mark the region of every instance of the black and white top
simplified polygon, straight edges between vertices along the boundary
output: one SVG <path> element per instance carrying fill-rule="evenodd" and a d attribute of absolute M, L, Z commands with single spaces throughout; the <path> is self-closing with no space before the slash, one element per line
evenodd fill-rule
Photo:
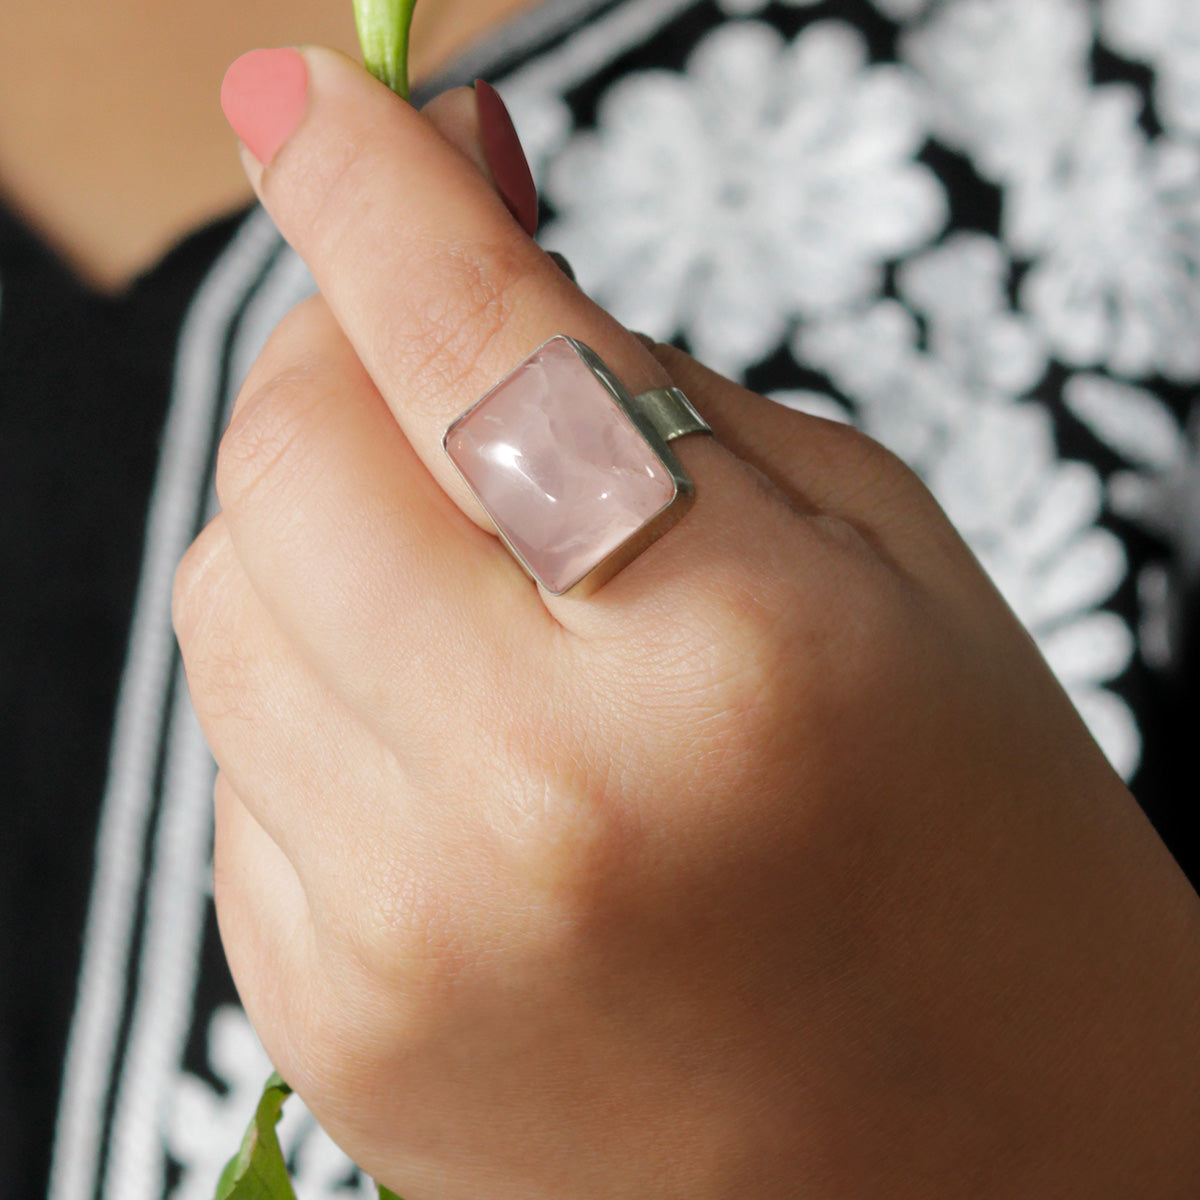
<path fill-rule="evenodd" d="M 858 423 L 917 467 L 1035 638 L 1093 732 L 1196 883 L 1200 846 L 1183 833 L 1200 796 L 1196 614 L 1200 576 L 1200 425 L 1188 418 L 1200 381 L 1200 5 L 1167 0 L 550 0 L 465 56 L 436 86 L 490 77 L 509 102 L 542 191 L 543 243 L 568 254 L 585 289 L 632 327 L 670 341 L 787 405 Z M 115 301 L 90 293 L 13 217 L 0 211 L 0 734 L 6 796 L 0 858 L 0 1191 L 55 1200 L 209 1200 L 219 1167 L 236 1144 L 269 1066 L 237 1003 L 217 941 L 211 895 L 211 760 L 190 708 L 168 616 L 173 567 L 211 511 L 214 450 L 237 387 L 277 320 L 314 287 L 308 273 L 257 209 L 198 231 Z M 371 1190 L 296 1103 L 283 1122 L 301 1200 L 365 1197 Z"/>

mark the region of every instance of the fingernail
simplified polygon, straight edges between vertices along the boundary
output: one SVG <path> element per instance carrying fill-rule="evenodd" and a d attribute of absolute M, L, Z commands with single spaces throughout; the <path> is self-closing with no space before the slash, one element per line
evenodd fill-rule
<path fill-rule="evenodd" d="M 481 78 L 475 84 L 481 139 L 498 190 L 510 212 L 531 237 L 536 233 L 538 221 L 538 196 L 530 167 L 508 110 L 498 92 Z"/>
<path fill-rule="evenodd" d="M 572 266 L 565 256 L 558 252 L 552 250 L 548 252 L 549 256 L 566 276 L 573 282 L 577 282 L 576 274 Z"/>
<path fill-rule="evenodd" d="M 227 71 L 221 89 L 221 105 L 228 121 L 243 143 L 263 166 L 268 166 L 299 124 L 307 105 L 308 73 L 304 57 L 293 48 L 254 50 L 238 58 Z"/>

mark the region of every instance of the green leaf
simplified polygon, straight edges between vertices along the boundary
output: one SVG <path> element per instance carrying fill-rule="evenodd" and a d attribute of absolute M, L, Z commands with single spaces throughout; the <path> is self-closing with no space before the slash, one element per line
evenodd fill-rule
<path fill-rule="evenodd" d="M 296 1200 L 276 1132 L 284 1103 L 293 1090 L 277 1073 L 273 1073 L 266 1082 L 256 1111 L 238 1152 L 225 1167 L 218 1182 L 214 1200 Z M 396 1194 L 379 1184 L 379 1200 L 401 1200 Z"/>
<path fill-rule="evenodd" d="M 354 13 L 365 64 L 368 70 L 404 99 L 409 96 L 408 65 L 409 36 L 416 0 L 354 0 Z"/>
<path fill-rule="evenodd" d="M 291 1088 L 274 1072 L 267 1081 L 255 1113 L 238 1153 L 230 1161 L 220 1176 L 214 1200 L 297 1200 L 288 1176 L 276 1131 L 284 1101 L 291 1093 Z"/>

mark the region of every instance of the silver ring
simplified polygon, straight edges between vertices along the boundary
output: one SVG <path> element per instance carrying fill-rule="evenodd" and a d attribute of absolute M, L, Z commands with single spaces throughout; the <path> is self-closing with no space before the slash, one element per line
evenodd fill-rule
<path fill-rule="evenodd" d="M 551 595 L 587 596 L 633 560 L 681 518 L 695 498 L 695 487 L 668 444 L 684 435 L 713 433 L 683 392 L 675 387 L 656 388 L 633 396 L 593 350 L 571 336 L 552 336 L 452 423 L 443 435 L 443 446 L 460 475 L 487 512 L 501 538 L 525 571 Z"/>

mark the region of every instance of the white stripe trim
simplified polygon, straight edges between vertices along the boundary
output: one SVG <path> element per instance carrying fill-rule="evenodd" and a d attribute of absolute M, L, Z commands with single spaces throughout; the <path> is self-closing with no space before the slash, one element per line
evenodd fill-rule
<path fill-rule="evenodd" d="M 207 879 L 212 839 L 211 797 L 216 772 L 212 757 L 193 711 L 181 665 L 178 671 L 163 786 L 163 804 L 155 831 L 154 860 L 148 893 L 145 932 L 139 957 L 135 1009 L 108 1140 L 109 1156 L 102 1195 L 131 1200 L 161 1200 L 165 1179 L 162 1130 L 170 1084 L 177 1072 L 191 1024 L 200 943 L 210 897 Z"/>
<path fill-rule="evenodd" d="M 163 1193 L 165 1170 L 163 1129 L 191 1027 L 199 955 L 210 896 L 208 877 L 212 838 L 211 798 L 216 769 L 192 708 L 181 666 L 174 700 L 161 808 L 148 884 L 147 918 L 139 962 L 135 1006 L 109 1137 L 110 1157 L 101 1196 L 118 1200 L 159 1200 Z M 241 321 L 231 356 L 227 391 L 220 401 L 227 414 L 246 375 L 274 328 L 290 308 L 316 289 L 304 261 L 286 248 L 256 292 Z M 210 516 L 217 505 L 207 481 L 201 480 Z"/>
<path fill-rule="evenodd" d="M 699 0 L 640 0 L 620 7 L 590 23 L 554 51 L 505 76 L 506 86 L 560 92 L 576 83 L 580 79 L 606 65 L 621 53 L 656 33 L 667 22 L 697 4 Z"/>
<path fill-rule="evenodd" d="M 88 1200 L 94 1193 L 115 1048 L 125 1002 L 126 974 L 153 789 L 163 701 L 177 654 L 169 611 L 174 571 L 192 536 L 203 493 L 203 476 L 207 466 L 213 404 L 224 338 L 233 313 L 279 241 L 278 235 L 266 214 L 255 212 L 244 223 L 199 290 L 181 330 L 175 378 L 147 522 L 142 569 L 116 711 L 108 780 L 102 804 L 97 838 L 95 870 L 84 935 L 74 1017 L 69 1034 L 50 1174 L 49 1200 Z"/>
<path fill-rule="evenodd" d="M 613 0 L 544 0 L 541 4 L 506 23 L 474 45 L 469 46 L 433 77 L 421 83 L 415 90 L 414 101 L 418 104 L 455 84 L 471 82 L 504 61 L 512 59 L 565 32 Z"/>

